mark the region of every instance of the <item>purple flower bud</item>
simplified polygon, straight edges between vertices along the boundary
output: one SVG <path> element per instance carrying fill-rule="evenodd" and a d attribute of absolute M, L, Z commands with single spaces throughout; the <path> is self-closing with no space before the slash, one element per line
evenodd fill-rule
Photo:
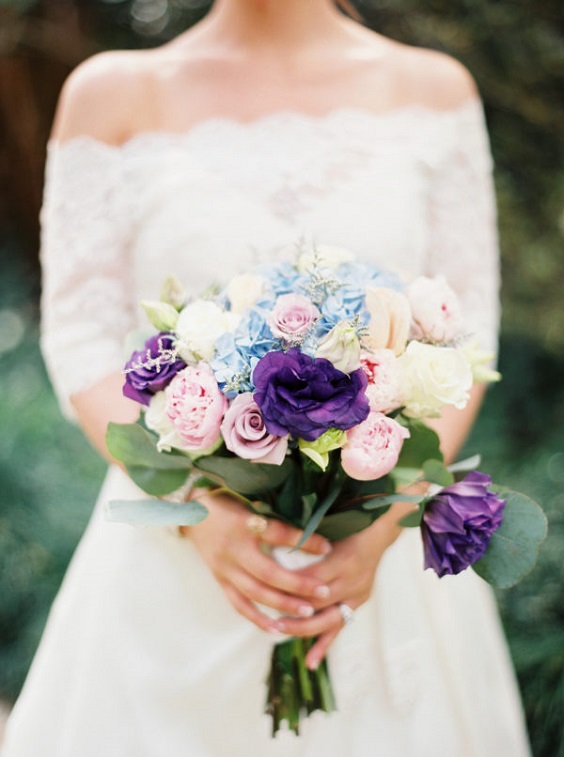
<path fill-rule="evenodd" d="M 431 568 L 441 577 L 447 574 L 458 574 L 482 557 L 487 548 L 493 533 L 502 523 L 505 501 L 487 487 L 492 484 L 491 476 L 475 471 L 468 474 L 464 479 L 441 490 L 427 503 L 423 516 L 421 527 L 424 548 L 425 568 Z"/>
<path fill-rule="evenodd" d="M 152 396 L 165 388 L 179 371 L 186 367 L 185 362 L 177 358 L 172 334 L 162 332 L 147 340 L 143 350 L 134 352 L 125 367 L 125 383 L 122 391 L 125 396 L 144 405 L 149 405 Z"/>

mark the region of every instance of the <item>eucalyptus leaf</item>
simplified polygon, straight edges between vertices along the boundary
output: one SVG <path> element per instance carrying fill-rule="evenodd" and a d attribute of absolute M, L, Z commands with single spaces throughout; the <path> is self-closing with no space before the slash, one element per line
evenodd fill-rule
<path fill-rule="evenodd" d="M 109 423 L 106 435 L 106 444 L 111 455 L 128 466 L 152 468 L 163 470 L 187 470 L 192 468 L 192 462 L 187 456 L 157 451 L 157 436 L 143 428 L 139 423 L 125 424 Z"/>
<path fill-rule="evenodd" d="M 477 454 L 472 456 L 461 461 L 458 461 L 448 466 L 448 470 L 453 473 L 474 471 L 480 466 L 481 460 L 481 454 Z"/>
<path fill-rule="evenodd" d="M 376 510 L 369 512 L 355 509 L 353 510 L 347 510 L 325 516 L 317 528 L 317 532 L 331 541 L 338 541 L 363 530 L 369 526 L 381 513 Z"/>
<path fill-rule="evenodd" d="M 404 516 L 399 520 L 399 525 L 408 528 L 419 527 L 421 524 L 423 513 L 423 508 L 418 508 L 418 511 L 411 512 Z"/>
<path fill-rule="evenodd" d="M 419 504 L 424 499 L 425 495 L 411 495 L 400 493 L 394 494 L 386 495 L 373 498 L 362 503 L 362 508 L 365 510 L 371 510 L 383 507 L 386 507 L 398 502 L 409 502 Z"/>
<path fill-rule="evenodd" d="M 185 469 L 176 470 L 172 469 L 164 470 L 149 467 L 130 465 L 126 465 L 126 469 L 130 477 L 136 485 L 148 494 L 155 496 L 165 495 L 175 491 L 181 487 L 186 481 L 189 471 Z"/>
<path fill-rule="evenodd" d="M 424 462 L 422 468 L 424 478 L 427 482 L 437 484 L 443 487 L 451 485 L 454 481 L 454 475 L 444 466 L 442 462 L 436 459 L 429 459 Z"/>
<path fill-rule="evenodd" d="M 180 503 L 162 499 L 144 499 L 140 500 L 110 500 L 106 506 L 106 517 L 108 521 L 124 523 L 136 526 L 193 526 L 204 520 L 208 513 L 207 509 L 196 500 Z"/>
<path fill-rule="evenodd" d="M 502 525 L 494 532 L 485 555 L 471 567 L 487 582 L 499 588 L 509 588 L 524 578 L 533 568 L 537 559 L 539 549 L 547 534 L 547 522 L 545 514 L 535 502 L 526 496 L 517 492 L 501 490 L 506 501 Z"/>
<path fill-rule="evenodd" d="M 440 448 L 440 441 L 437 433 L 428 426 L 422 421 L 415 419 L 406 418 L 405 416 L 400 415 L 395 419 L 410 431 L 410 437 L 405 440 L 402 446 L 397 465 L 401 467 L 415 468 L 420 469 L 425 461 L 429 459 L 443 460 L 443 456 Z"/>
<path fill-rule="evenodd" d="M 212 456 L 200 458 L 194 463 L 194 467 L 205 472 L 216 475 L 222 479 L 227 487 L 243 495 L 249 495 L 268 491 L 276 488 L 282 484 L 292 472 L 293 464 L 289 457 L 280 465 L 258 463 L 234 457 L 223 457 L 212 455 Z"/>

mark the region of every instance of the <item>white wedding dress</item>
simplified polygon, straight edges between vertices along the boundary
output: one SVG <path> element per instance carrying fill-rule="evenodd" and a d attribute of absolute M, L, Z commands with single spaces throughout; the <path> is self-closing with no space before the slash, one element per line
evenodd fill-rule
<path fill-rule="evenodd" d="M 236 614 L 190 542 L 165 529 L 128 527 L 105 522 L 102 507 L 108 498 L 133 498 L 140 494 L 119 469 L 110 469 L 91 522 L 69 568 L 25 686 L 8 725 L 3 757 L 366 757 L 521 757 L 529 753 L 511 666 L 490 590 L 472 571 L 439 580 L 423 568 L 418 532 L 406 531 L 383 557 L 372 596 L 341 634 L 328 656 L 339 709 L 330 716 L 318 712 L 305 723 L 301 737 L 285 732 L 272 741 L 269 718 L 263 714 L 264 684 L 273 639 Z M 136 303 L 143 298 L 157 298 L 164 276 L 174 272 L 194 294 L 265 259 L 283 255 L 301 240 L 337 245 L 410 277 L 423 273 L 443 273 L 461 297 L 469 322 L 485 346 L 495 349 L 498 314 L 498 259 L 490 159 L 480 102 L 474 101 L 448 112 L 413 106 L 379 116 L 350 108 L 315 117 L 289 112 L 272 114 L 243 125 L 228 119 L 208 119 L 184 133 L 145 133 L 116 148 L 82 136 L 50 149 L 43 220 L 43 349 L 57 394 L 69 415 L 68 396 L 123 366 L 125 333 L 145 322 Z"/>

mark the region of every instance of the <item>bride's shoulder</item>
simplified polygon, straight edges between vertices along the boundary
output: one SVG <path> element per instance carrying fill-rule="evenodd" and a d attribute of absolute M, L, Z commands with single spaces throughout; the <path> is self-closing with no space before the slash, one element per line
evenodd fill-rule
<path fill-rule="evenodd" d="M 97 54 L 81 63 L 68 77 L 61 92 L 52 131 L 52 140 L 63 142 L 78 136 L 89 136 L 109 144 L 118 144 L 128 137 L 132 129 L 143 128 L 143 123 L 136 124 L 134 120 L 146 118 L 146 108 L 137 107 L 146 98 L 157 56 L 156 51 L 109 51 Z"/>
<path fill-rule="evenodd" d="M 396 76 L 406 92 L 414 99 L 429 107 L 439 109 L 453 109 L 478 96 L 476 84 L 470 72 L 460 61 L 445 53 L 429 49 L 402 45 L 396 61 Z"/>
<path fill-rule="evenodd" d="M 380 76 L 383 67 L 393 90 L 401 101 L 395 104 L 400 106 L 415 103 L 431 108 L 443 110 L 455 109 L 467 101 L 478 97 L 478 91 L 472 75 L 462 63 L 446 53 L 430 49 L 406 44 L 380 35 L 365 29 L 365 39 L 368 44 L 372 43 L 376 52 L 374 56 L 375 65 L 373 70 L 376 77 Z"/>

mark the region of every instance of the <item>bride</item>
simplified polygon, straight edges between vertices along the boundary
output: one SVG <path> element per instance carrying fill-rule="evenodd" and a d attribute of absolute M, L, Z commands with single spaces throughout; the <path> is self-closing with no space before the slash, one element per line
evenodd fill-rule
<path fill-rule="evenodd" d="M 160 280 L 174 272 L 195 294 L 302 240 L 338 245 L 410 277 L 443 272 L 460 296 L 468 320 L 484 345 L 495 350 L 497 319 L 497 248 L 490 159 L 480 103 L 471 77 L 459 63 L 440 53 L 408 47 L 366 29 L 341 13 L 331 0 L 216 0 L 207 18 L 172 42 L 152 51 L 103 53 L 80 66 L 65 85 L 51 139 L 43 213 L 43 351 L 62 406 L 105 456 L 104 434 L 109 421 L 132 422 L 137 407 L 121 395 L 124 336 L 141 322 L 137 301 L 157 297 Z M 321 536 L 311 537 L 305 548 L 326 558 L 313 567 L 293 572 L 275 564 L 262 545 L 294 545 L 300 533 L 272 520 L 260 536 L 248 529 L 248 512 L 232 499 L 204 498 L 211 514 L 202 524 L 176 533 L 160 528 L 135 529 L 105 522 L 102 510 L 107 499 L 140 496 L 121 468 L 111 465 L 94 514 L 54 605 L 38 653 L 8 727 L 3 757 L 243 757 L 341 755 L 345 750 L 353 757 L 425 757 L 439 753 L 462 757 L 519 756 L 529 754 L 515 684 L 490 591 L 472 571 L 440 580 L 423 570 L 419 536 L 396 526 L 405 508 L 398 504 L 366 531 L 330 546 Z M 299 738 L 284 732 L 272 741 L 262 707 L 270 647 L 281 634 L 319 637 L 307 659 L 313 668 L 328 654 L 339 712 L 312 715 Z M 471 426 L 484 390 L 476 387 L 465 410 L 446 412 L 436 423 L 447 460 L 453 458 Z M 345 625 L 339 604 L 353 608 L 356 622 Z M 282 613 L 277 621 L 262 606 Z"/>

